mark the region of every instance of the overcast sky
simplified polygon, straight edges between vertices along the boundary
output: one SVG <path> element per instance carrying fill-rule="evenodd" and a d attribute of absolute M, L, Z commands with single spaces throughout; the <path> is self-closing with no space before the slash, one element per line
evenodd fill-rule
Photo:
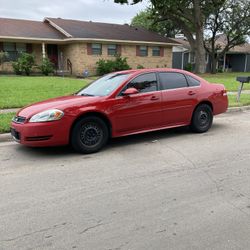
<path fill-rule="evenodd" d="M 125 5 L 115 4 L 113 0 L 0 0 L 0 17 L 23 19 L 38 20 L 43 20 L 44 17 L 59 17 L 63 18 L 84 20 L 89 21 L 95 21 L 113 23 L 118 23 L 122 24 L 126 23 L 130 23 L 132 17 L 136 15 L 141 10 L 145 9 L 147 4 L 145 0 L 141 3 L 133 6 L 129 5 Z"/>

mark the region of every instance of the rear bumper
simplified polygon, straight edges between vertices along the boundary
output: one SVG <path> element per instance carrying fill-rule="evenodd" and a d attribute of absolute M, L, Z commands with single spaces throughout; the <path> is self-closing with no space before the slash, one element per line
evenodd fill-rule
<path fill-rule="evenodd" d="M 222 95 L 224 96 L 218 96 L 215 100 L 214 98 L 213 105 L 213 114 L 216 115 L 223 113 L 225 113 L 227 111 L 228 107 L 228 99 L 227 95 Z"/>
<path fill-rule="evenodd" d="M 70 130 L 68 126 L 60 120 L 60 121 L 47 122 L 39 123 L 28 123 L 20 124 L 13 122 L 11 124 L 11 133 L 14 140 L 24 145 L 35 147 L 56 146 L 63 145 L 67 145 L 69 142 L 69 134 Z"/>

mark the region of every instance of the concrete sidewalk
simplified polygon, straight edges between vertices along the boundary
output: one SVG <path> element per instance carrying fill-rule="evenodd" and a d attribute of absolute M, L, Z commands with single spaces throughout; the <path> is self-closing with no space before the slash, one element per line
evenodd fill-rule
<path fill-rule="evenodd" d="M 11 109 L 0 109 L 0 114 L 4 114 L 14 112 L 16 113 L 17 111 L 21 109 L 22 108 L 13 108 Z"/>

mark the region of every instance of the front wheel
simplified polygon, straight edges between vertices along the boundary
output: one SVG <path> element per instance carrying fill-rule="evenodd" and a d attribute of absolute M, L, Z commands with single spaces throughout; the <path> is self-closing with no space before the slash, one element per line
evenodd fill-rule
<path fill-rule="evenodd" d="M 209 130 L 212 125 L 213 121 L 213 114 L 210 106 L 206 104 L 201 104 L 194 111 L 191 123 L 191 129 L 195 132 L 199 133 L 203 133 Z"/>
<path fill-rule="evenodd" d="M 72 130 L 71 137 L 71 144 L 75 150 L 81 153 L 93 153 L 98 151 L 107 143 L 109 135 L 108 129 L 106 124 L 101 118 L 93 116 L 89 117 L 85 117 L 79 120 L 74 126 Z"/>

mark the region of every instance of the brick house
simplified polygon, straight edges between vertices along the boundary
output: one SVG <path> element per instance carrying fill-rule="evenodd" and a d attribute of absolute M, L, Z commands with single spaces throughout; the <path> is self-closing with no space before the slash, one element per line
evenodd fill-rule
<path fill-rule="evenodd" d="M 73 20 L 69 20 L 58 18 L 45 18 L 42 22 L 36 21 L 0 18 L 0 51 L 7 52 L 8 57 L 0 67 L 0 72 L 13 72 L 11 62 L 16 60 L 22 51 L 35 54 L 36 65 L 39 65 L 43 57 L 47 56 L 56 66 L 57 70 L 62 71 L 67 70 L 74 75 L 80 75 L 86 70 L 95 75 L 96 63 L 100 58 L 107 59 L 111 59 L 115 54 L 119 54 L 123 57 L 126 57 L 129 64 L 132 68 L 136 68 L 139 64 L 146 68 L 163 67 L 172 67 L 172 47 L 178 43 L 172 40 L 141 28 L 136 28 L 126 24 L 124 25 L 102 23 Z"/>

